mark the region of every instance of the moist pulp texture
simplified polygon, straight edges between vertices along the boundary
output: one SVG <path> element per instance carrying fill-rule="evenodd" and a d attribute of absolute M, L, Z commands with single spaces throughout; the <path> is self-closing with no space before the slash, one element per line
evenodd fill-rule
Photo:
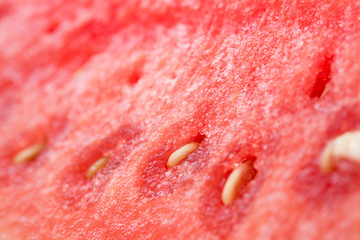
<path fill-rule="evenodd" d="M 360 129 L 360 37 L 360 1 L 293 1 L 243 0 L 239 1 L 163 0 L 121 1 L 79 0 L 1 0 L 0 8 L 0 239 L 237 239 L 243 235 L 248 239 L 360 239 L 360 207 L 360 168 L 355 162 L 339 161 L 334 172 L 326 174 L 319 169 L 319 158 L 330 140 L 344 133 Z M 221 200 L 222 189 L 230 173 L 238 166 L 250 159 L 257 174 L 238 191 L 238 197 L 226 207 Z M 178 165 L 168 169 L 165 164 L 173 152 L 192 141 L 200 143 L 199 147 Z M 44 141 L 46 145 L 33 161 L 15 166 L 12 159 L 25 148 Z M 90 179 L 85 176 L 89 167 L 104 156 L 108 157 L 107 164 Z"/>

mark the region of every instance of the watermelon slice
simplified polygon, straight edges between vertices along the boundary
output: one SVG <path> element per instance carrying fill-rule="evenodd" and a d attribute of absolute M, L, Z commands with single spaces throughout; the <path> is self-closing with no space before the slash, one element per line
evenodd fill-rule
<path fill-rule="evenodd" d="M 121 1 L 65 0 L 1 0 L 0 5 L 0 199 L 0 239 L 317 239 L 360 239 L 360 136 L 360 3 L 354 0 L 288 1 L 242 0 L 238 1 L 164 0 Z"/>

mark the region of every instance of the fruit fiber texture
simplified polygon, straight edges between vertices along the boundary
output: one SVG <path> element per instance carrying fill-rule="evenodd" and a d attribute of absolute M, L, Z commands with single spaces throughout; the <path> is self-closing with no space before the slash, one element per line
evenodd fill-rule
<path fill-rule="evenodd" d="M 322 152 L 330 140 L 346 132 L 360 130 L 360 1 L 338 0 L 309 1 L 243 0 L 236 1 L 166 0 L 111 1 L 93 0 L 0 0 L 0 239 L 271 239 L 360 239 L 360 166 L 350 161 L 340 161 L 333 172 L 326 174 L 319 170 L 319 160 Z M 257 173 L 248 184 L 238 189 L 238 196 L 232 204 L 225 206 L 221 201 L 221 192 L 227 178 L 235 167 L 250 159 Z M 166 168 L 166 162 L 172 152 L 193 141 L 200 142 L 199 148 L 173 168 Z M 22 150 L 45 140 L 46 146 L 33 161 L 17 165 L 13 163 L 14 156 Z M 88 180 L 85 176 L 87 169 L 103 155 L 108 157 L 106 165 Z"/>

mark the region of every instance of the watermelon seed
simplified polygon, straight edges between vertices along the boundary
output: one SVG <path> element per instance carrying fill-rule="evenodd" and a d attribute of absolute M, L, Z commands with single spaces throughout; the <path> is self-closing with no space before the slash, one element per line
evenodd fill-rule
<path fill-rule="evenodd" d="M 101 168 L 105 167 L 106 164 L 108 160 L 108 158 L 107 156 L 103 156 L 91 165 L 86 172 L 86 178 L 89 179 L 93 177 Z"/>
<path fill-rule="evenodd" d="M 321 98 L 323 98 L 329 91 L 330 90 L 328 86 L 325 86 L 325 88 L 320 97 Z"/>
<path fill-rule="evenodd" d="M 327 173 L 331 173 L 333 170 L 334 172 L 335 164 L 334 158 L 345 158 L 349 160 L 353 161 L 360 164 L 360 131 L 355 131 L 351 132 L 348 132 L 341 135 L 332 140 L 327 145 L 321 156 L 320 163 L 320 168 L 322 172 Z"/>
<path fill-rule="evenodd" d="M 199 144 L 198 142 L 192 142 L 190 143 L 185 145 L 177 150 L 171 154 L 166 164 L 167 169 L 168 168 L 171 168 L 178 164 L 183 160 L 191 153 L 193 152 L 198 148 Z"/>
<path fill-rule="evenodd" d="M 256 171 L 254 167 L 253 166 L 253 160 L 247 160 L 240 165 L 231 172 L 226 181 L 223 188 L 221 198 L 223 204 L 227 206 L 234 202 L 237 197 L 238 193 L 238 190 L 245 187 L 248 183 L 250 181 L 255 177 Z"/>
<path fill-rule="evenodd" d="M 24 149 L 14 156 L 16 157 L 13 158 L 13 162 L 15 165 L 19 165 L 30 161 L 34 159 L 42 152 L 45 147 L 45 143 L 44 142 L 40 142 L 42 143 L 35 144 L 31 146 Z"/>

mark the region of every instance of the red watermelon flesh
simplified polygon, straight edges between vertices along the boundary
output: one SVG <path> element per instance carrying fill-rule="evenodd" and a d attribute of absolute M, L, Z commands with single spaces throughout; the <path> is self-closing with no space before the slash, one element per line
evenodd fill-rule
<path fill-rule="evenodd" d="M 1 0 L 0 5 L 0 197 L 0 239 L 311 239 L 360 239 L 360 167 L 355 161 L 338 161 L 335 170 L 327 175 L 319 169 L 319 157 L 331 140 L 344 133 L 360 130 L 360 3 L 356 1 L 223 1 L 182 1 L 148 0 L 136 1 L 56 0 L 52 1 L 28 0 Z M 246 185 L 238 189 L 238 196 L 232 204 L 225 206 L 220 199 L 226 179 L 237 165 L 252 160 L 256 173 Z M 186 144 L 194 141 L 200 143 L 199 148 L 172 169 L 166 169 L 166 161 L 173 152 Z M 33 161 L 18 165 L 13 164 L 13 157 L 27 147 L 45 141 L 46 147 Z M 85 177 L 86 170 L 105 154 L 108 158 L 107 164 L 91 180 Z"/>

